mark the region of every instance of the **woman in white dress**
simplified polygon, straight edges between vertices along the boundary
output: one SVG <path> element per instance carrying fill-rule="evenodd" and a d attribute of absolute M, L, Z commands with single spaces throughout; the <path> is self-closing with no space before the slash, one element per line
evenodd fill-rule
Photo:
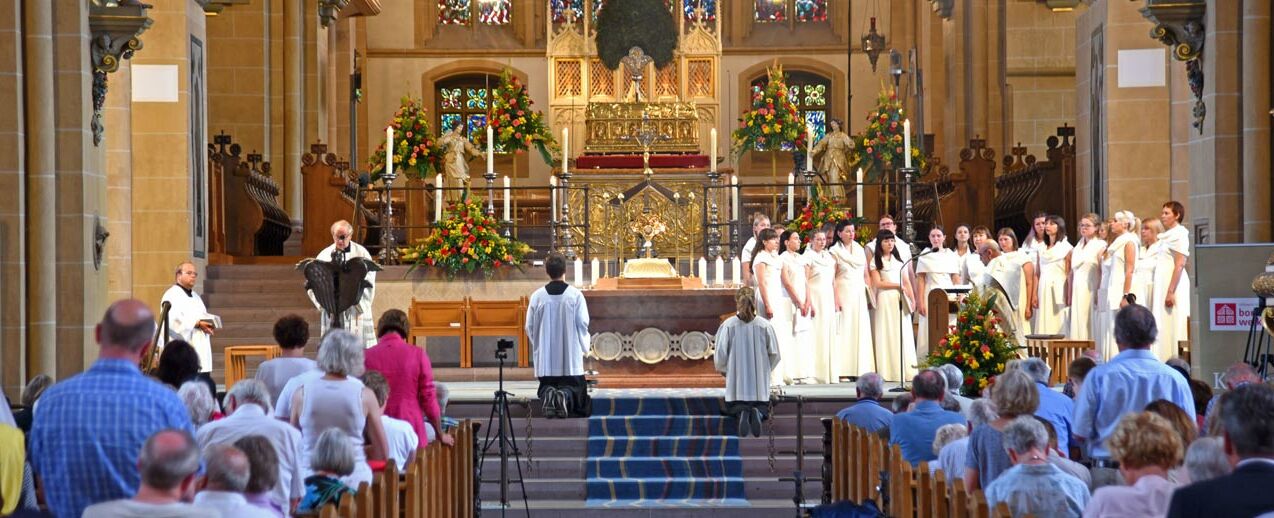
<path fill-rule="evenodd" d="M 856 377 L 868 372 L 877 372 L 867 295 L 870 278 L 868 272 L 868 258 L 863 246 L 856 242 L 856 226 L 847 220 L 841 220 L 835 228 L 836 244 L 832 246 L 829 252 L 836 261 L 834 288 L 835 306 L 837 313 L 835 339 L 835 345 L 832 349 L 831 369 L 836 381 L 844 377 Z"/>
<path fill-rule="evenodd" d="M 779 235 L 773 228 L 765 228 L 758 233 L 756 245 L 752 253 L 752 268 L 757 286 L 758 313 L 771 323 L 781 348 L 784 343 L 783 335 L 792 336 L 792 323 L 791 304 L 786 299 L 782 282 L 782 262 L 778 255 L 779 246 Z M 772 384 L 782 384 L 782 367 L 772 370 Z M 780 366 L 790 361 L 790 357 L 780 356 Z"/>
<path fill-rule="evenodd" d="M 917 283 L 916 302 L 919 326 L 917 344 L 917 355 L 921 358 L 926 358 L 931 347 L 928 326 L 929 293 L 934 290 L 939 290 L 955 285 L 960 271 L 959 258 L 949 249 L 944 248 L 945 236 L 941 228 L 936 226 L 929 231 L 929 252 L 919 256 L 916 262 Z M 935 343 L 941 337 L 934 339 Z"/>
<path fill-rule="evenodd" d="M 1159 330 L 1156 342 L 1152 349 L 1160 359 L 1165 361 L 1177 354 L 1179 340 L 1188 340 L 1188 318 L 1190 314 L 1190 283 L 1186 269 L 1186 263 L 1190 253 L 1190 238 L 1188 230 L 1181 223 L 1184 216 L 1184 207 L 1179 202 L 1169 201 L 1163 205 L 1159 218 L 1165 229 L 1157 238 L 1162 250 L 1156 260 L 1153 282 L 1153 293 L 1150 307 L 1154 313 Z"/>
<path fill-rule="evenodd" d="M 1037 290 L 1036 285 L 1035 264 L 1031 257 L 1019 249 L 1016 234 L 1012 228 L 1003 228 L 998 233 L 997 241 L 1001 248 L 1003 257 L 1010 258 L 1021 265 L 1023 276 L 1019 291 L 1018 299 L 1013 305 L 1016 310 L 1015 322 L 1024 336 L 1032 333 L 1031 321 L 1035 311 Z"/>
<path fill-rule="evenodd" d="M 785 382 L 789 384 L 811 382 L 815 371 L 815 350 L 813 342 L 813 318 L 814 310 L 808 287 L 809 267 L 800 252 L 801 240 L 799 233 L 790 230 L 782 232 L 780 239 L 781 245 L 780 259 L 782 264 L 781 282 L 792 314 L 791 333 L 787 336 L 780 335 L 780 356 L 785 359 L 782 370 Z"/>
<path fill-rule="evenodd" d="M 1096 308 L 1097 293 L 1100 286 L 1102 255 L 1106 251 L 1107 243 L 1096 236 L 1101 220 L 1094 212 L 1081 217 L 1079 223 L 1080 238 L 1071 253 L 1069 289 L 1067 299 L 1070 313 L 1068 338 L 1072 340 L 1091 340 L 1095 335 L 1092 317 Z"/>
<path fill-rule="evenodd" d="M 893 381 L 908 380 L 916 374 L 917 357 L 915 347 L 910 314 L 913 308 L 912 293 L 908 276 L 902 273 L 902 259 L 895 247 L 895 238 L 893 232 L 883 229 L 877 236 L 873 259 L 869 264 L 876 302 L 873 325 L 877 372 L 885 379 Z"/>
<path fill-rule="evenodd" d="M 1097 349 L 1102 358 L 1108 360 L 1118 352 L 1113 335 L 1114 314 L 1128 303 L 1125 296 L 1134 292 L 1134 275 L 1138 254 L 1137 233 L 1133 230 L 1138 228 L 1138 222 L 1131 212 L 1117 212 L 1109 223 L 1109 235 L 1112 239 L 1103 255 L 1101 280 L 1094 325 L 1094 338 Z"/>
<path fill-rule="evenodd" d="M 1048 213 L 1038 212 L 1032 220 L 1032 228 L 1028 233 L 1026 237 L 1020 242 L 1019 249 L 1038 263 L 1038 255 L 1044 251 L 1048 246 L 1045 240 L 1046 228 L 1049 217 Z"/>
<path fill-rule="evenodd" d="M 990 238 L 990 230 L 980 225 L 973 228 L 967 240 L 961 241 L 962 228 L 967 228 L 962 224 L 956 231 L 956 253 L 961 259 L 960 283 L 964 284 L 977 285 L 981 282 L 981 277 L 986 270 L 986 266 L 982 261 L 978 252 L 983 242 Z"/>
<path fill-rule="evenodd" d="M 808 267 L 808 290 L 812 308 L 812 332 L 814 340 L 814 378 L 823 383 L 838 383 L 839 369 L 834 368 L 832 350 L 838 345 L 836 341 L 837 316 L 833 283 L 836 267 L 836 261 L 827 249 L 827 236 L 831 228 L 816 231 L 811 235 L 810 244 L 804 254 L 804 260 Z"/>
<path fill-rule="evenodd" d="M 1036 299 L 1038 303 L 1034 317 L 1033 330 L 1035 334 L 1055 335 L 1068 333 L 1066 296 L 1070 267 L 1071 252 L 1073 247 L 1067 240 L 1065 222 L 1060 216 L 1052 215 L 1046 220 L 1044 239 L 1048 246 L 1039 254 L 1038 265 L 1038 294 Z"/>
<path fill-rule="evenodd" d="M 1139 249 L 1134 274 L 1133 288 L 1137 303 L 1153 310 L 1153 299 L 1152 295 L 1154 278 L 1158 257 L 1162 250 L 1162 244 L 1158 242 L 1158 237 L 1165 230 L 1158 219 L 1151 218 L 1142 221 L 1140 231 L 1141 248 Z"/>

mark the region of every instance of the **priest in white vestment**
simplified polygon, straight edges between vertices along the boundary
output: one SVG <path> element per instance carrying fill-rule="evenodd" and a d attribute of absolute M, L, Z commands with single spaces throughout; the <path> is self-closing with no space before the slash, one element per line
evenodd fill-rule
<path fill-rule="evenodd" d="M 769 384 L 773 371 L 780 361 L 780 353 L 776 333 L 767 320 L 756 315 L 755 291 L 744 286 L 735 292 L 736 314 L 722 323 L 715 337 L 714 368 L 726 376 L 725 400 L 727 404 L 727 414 L 737 417 L 739 421 L 738 436 L 754 435 L 759 438 L 761 431 L 761 423 L 766 417 L 769 399 Z"/>
<path fill-rule="evenodd" d="M 372 312 L 372 303 L 375 293 L 376 272 L 369 271 L 364 278 L 370 287 L 364 288 L 358 304 L 345 311 L 341 318 L 342 325 L 348 330 L 361 337 L 367 349 L 377 344 Z M 352 241 L 353 227 L 348 221 L 339 220 L 330 227 L 333 244 L 325 248 L 316 255 L 315 260 L 332 262 L 338 252 L 344 254 L 343 260 L 363 258 L 374 262 L 372 255 L 361 245 Z M 320 313 L 321 332 L 320 337 L 325 335 L 329 328 L 331 317 L 321 306 L 311 290 L 307 290 L 307 294 Z"/>
<path fill-rule="evenodd" d="M 983 296 L 997 295 L 993 309 L 997 313 L 1001 330 L 1013 338 L 1018 346 L 1025 346 L 1025 328 L 1017 304 L 1021 296 L 1024 282 L 1025 272 L 1023 261 L 1028 259 L 1020 255 L 1002 255 L 998 243 L 987 239 L 979 247 L 978 252 L 986 268 L 977 286 Z"/>
<path fill-rule="evenodd" d="M 585 298 L 580 290 L 564 282 L 566 259 L 562 254 L 553 251 L 545 260 L 545 269 L 551 281 L 534 292 L 529 299 L 525 328 L 532 350 L 532 360 L 540 385 L 537 392 L 543 405 L 544 416 L 550 418 L 585 417 L 591 414 L 591 401 L 588 395 L 583 362 L 584 356 L 591 350 L 591 338 L 589 332 L 589 315 Z"/>
<path fill-rule="evenodd" d="M 210 339 L 214 332 L 214 325 L 208 320 L 210 316 L 204 303 L 194 288 L 198 275 L 194 263 L 184 262 L 177 267 L 175 283 L 162 295 L 161 304 L 165 302 L 171 304 L 168 314 L 167 336 L 165 341 L 180 339 L 189 343 L 197 353 L 200 361 L 200 377 L 207 377 L 210 381 L 213 362 Z"/>

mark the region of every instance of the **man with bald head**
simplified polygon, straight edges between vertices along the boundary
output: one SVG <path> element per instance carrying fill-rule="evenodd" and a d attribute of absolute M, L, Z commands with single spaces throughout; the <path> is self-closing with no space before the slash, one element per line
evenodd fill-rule
<path fill-rule="evenodd" d="M 80 516 L 91 504 L 130 497 L 137 493 L 142 482 L 138 467 L 138 453 L 151 435 L 161 430 L 174 429 L 194 433 L 189 413 L 174 391 L 142 374 L 138 365 L 151 346 L 155 329 L 155 315 L 142 301 L 127 299 L 112 304 L 96 327 L 95 336 L 100 347 L 98 360 L 84 372 L 50 387 L 41 397 L 29 438 L 31 462 L 42 482 L 49 507 L 56 516 Z"/>
<path fill-rule="evenodd" d="M 162 301 L 171 304 L 168 316 L 168 331 L 166 340 L 184 340 L 194 348 L 200 359 L 200 377 L 210 384 L 215 388 L 211 375 L 213 361 L 210 339 L 214 332 L 207 309 L 199 294 L 194 290 L 198 275 L 195 265 L 187 260 L 177 266 L 175 274 L 175 283 L 163 294 Z M 161 349 L 163 344 L 157 344 Z"/>
<path fill-rule="evenodd" d="M 343 324 L 346 329 L 361 337 L 368 348 L 376 345 L 377 341 L 372 315 L 372 303 L 375 292 L 376 272 L 368 272 L 364 278 L 371 287 L 363 289 L 359 302 L 341 315 Z M 363 258 L 371 261 L 375 260 L 365 248 L 352 240 L 354 231 L 352 226 L 347 220 L 341 220 L 332 224 L 330 228 L 333 244 L 325 248 L 316 255 L 315 259 L 321 261 L 342 262 L 356 258 Z M 327 333 L 331 317 L 322 309 L 312 291 L 306 290 L 315 306 L 320 312 L 321 327 L 319 336 L 323 336 Z"/>
<path fill-rule="evenodd" d="M 203 479 L 203 487 L 194 499 L 195 505 L 205 507 L 219 511 L 222 517 L 255 518 L 274 518 L 273 514 L 248 503 L 244 495 L 251 476 L 251 464 L 245 453 L 233 445 L 222 444 L 212 446 L 205 451 L 206 472 Z"/>
<path fill-rule="evenodd" d="M 88 518 L 169 518 L 186 517 L 201 518 L 223 516 L 215 509 L 187 503 L 194 493 L 196 476 L 200 463 L 199 451 L 189 433 L 184 430 L 166 429 L 155 433 L 144 443 L 137 460 L 137 469 L 141 474 L 141 487 L 132 498 L 98 503 L 86 508 L 82 516 Z"/>

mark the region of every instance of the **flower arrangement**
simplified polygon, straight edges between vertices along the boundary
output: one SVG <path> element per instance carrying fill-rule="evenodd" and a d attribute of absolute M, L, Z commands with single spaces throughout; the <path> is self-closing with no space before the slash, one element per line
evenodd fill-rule
<path fill-rule="evenodd" d="M 434 163 L 438 156 L 438 152 L 435 147 L 435 140 L 431 134 L 428 114 L 421 101 L 405 95 L 401 100 L 400 108 L 395 112 L 389 126 L 394 128 L 393 151 L 395 171 L 402 171 L 406 176 L 421 179 L 428 177 L 431 170 L 436 167 Z M 370 156 L 369 165 L 373 180 L 377 180 L 385 173 L 386 144 L 382 143 Z"/>
<path fill-rule="evenodd" d="M 541 112 L 531 110 L 532 102 L 520 80 L 513 76 L 510 69 L 506 68 L 501 73 L 499 85 L 493 93 L 492 110 L 488 119 L 495 132 L 495 149 L 501 152 L 511 152 L 520 153 L 535 145 L 546 163 L 552 165 L 554 155 L 558 149 L 558 145 L 554 139 L 551 131 L 545 123 Z M 475 146 L 485 150 L 486 142 L 486 131 L 475 131 L 473 137 Z"/>
<path fill-rule="evenodd" d="M 783 150 L 785 145 L 789 145 L 793 149 L 805 149 L 806 125 L 790 100 L 781 65 L 768 70 L 768 79 L 764 89 L 754 92 L 752 100 L 752 110 L 744 113 L 740 119 L 740 127 L 732 133 L 733 147 L 734 152 L 738 157 L 748 150 L 767 151 L 776 151 Z"/>
<path fill-rule="evenodd" d="M 939 342 L 928 357 L 920 362 L 922 367 L 936 367 L 948 363 L 957 365 L 966 376 L 960 392 L 970 396 L 976 395 L 993 382 L 995 377 L 1004 372 L 1005 366 L 1009 361 L 1018 358 L 1019 347 L 1008 334 L 999 329 L 998 324 L 1000 320 L 993 311 L 996 293 L 988 294 L 976 289 L 966 296 L 958 313 L 956 325 L 951 327 L 949 334 Z"/>
<path fill-rule="evenodd" d="M 831 198 L 817 194 L 801 209 L 794 219 L 784 223 L 784 229 L 795 229 L 801 237 L 802 243 L 809 243 L 812 233 L 828 225 L 833 225 L 842 220 L 849 220 L 860 227 L 865 221 L 860 218 L 853 217 L 849 209 L 837 207 Z M 835 237 L 829 236 L 829 240 Z"/>
<path fill-rule="evenodd" d="M 518 265 L 531 248 L 524 243 L 500 235 L 498 222 L 495 217 L 485 214 L 482 203 L 466 197 L 448 206 L 446 217 L 439 223 L 431 234 L 401 251 L 403 260 L 413 263 L 413 267 L 426 266 L 444 269 L 449 275 L 480 270 L 488 272 L 505 265 Z"/>
<path fill-rule="evenodd" d="M 886 87 L 879 95 L 877 108 L 867 115 L 867 126 L 862 133 L 853 136 L 857 161 L 855 167 L 863 168 L 868 179 L 878 178 L 885 172 L 905 166 L 904 153 L 904 119 L 902 104 L 893 88 Z M 918 146 L 913 145 L 911 149 L 913 166 L 924 172 L 924 158 L 921 154 Z M 911 142 L 917 142 L 914 134 Z"/>

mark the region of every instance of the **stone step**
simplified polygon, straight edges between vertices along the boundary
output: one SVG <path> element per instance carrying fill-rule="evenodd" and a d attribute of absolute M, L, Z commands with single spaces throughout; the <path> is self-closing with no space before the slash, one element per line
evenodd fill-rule
<path fill-rule="evenodd" d="M 257 277 L 205 279 L 204 294 L 221 293 L 242 293 L 303 292 L 304 286 L 304 277 L 288 275 L 279 271 L 279 275 L 264 275 Z"/>
<path fill-rule="evenodd" d="M 571 477 L 555 478 L 532 478 L 524 465 L 523 469 L 524 483 L 528 498 L 534 502 L 550 500 L 577 500 L 582 503 L 587 497 L 587 483 L 584 479 Z M 791 477 L 791 473 L 780 476 L 746 477 L 741 480 L 744 493 L 747 498 L 770 499 L 778 500 L 786 498 L 790 503 L 796 487 L 793 482 L 779 480 Z M 483 472 L 483 482 L 480 489 L 481 498 L 484 503 L 497 501 L 499 497 L 498 469 Z M 803 489 L 806 499 L 817 499 L 822 491 L 821 484 L 816 471 L 806 472 L 807 479 Z M 510 488 L 509 498 L 521 505 L 522 492 L 516 481 L 518 476 L 516 467 L 510 462 L 509 469 Z"/>
<path fill-rule="evenodd" d="M 307 309 L 311 312 L 315 312 L 314 307 L 306 293 L 296 286 L 292 291 L 270 292 L 224 292 L 220 291 L 204 294 L 203 298 L 210 312 L 223 308 L 290 308 L 294 310 Z"/>
<path fill-rule="evenodd" d="M 540 451 L 540 444 L 536 444 L 532 457 L 528 459 L 525 446 L 519 440 L 519 450 L 522 454 L 523 469 L 528 479 L 555 478 L 576 478 L 583 480 L 587 472 L 587 464 L 596 461 L 584 458 L 583 453 L 572 455 L 568 453 L 559 454 L 555 452 L 552 456 Z M 776 458 L 773 469 L 771 469 L 767 452 L 763 450 L 757 455 L 740 456 L 744 476 L 749 478 L 786 477 L 796 470 L 796 458 L 790 455 Z M 821 471 L 822 461 L 821 455 L 811 455 L 807 453 L 804 468 L 807 478 Z M 484 462 L 484 469 L 493 472 L 498 469 L 499 458 L 493 449 Z M 666 459 L 643 459 L 647 462 L 661 462 Z M 687 457 L 693 462 L 700 458 Z M 607 471 L 608 476 L 615 476 L 613 472 Z M 608 465 L 604 470 L 612 470 Z"/>

